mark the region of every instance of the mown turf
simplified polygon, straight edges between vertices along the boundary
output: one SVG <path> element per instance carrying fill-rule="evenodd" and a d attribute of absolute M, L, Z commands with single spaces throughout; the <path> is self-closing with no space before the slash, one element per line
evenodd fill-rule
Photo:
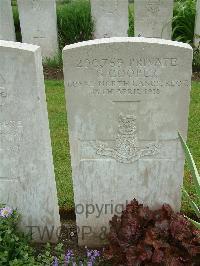
<path fill-rule="evenodd" d="M 49 81 L 45 81 L 49 115 L 54 161 L 56 178 L 58 193 L 59 203 L 60 207 L 63 207 L 67 209 L 71 209 L 74 205 L 73 198 L 73 189 L 71 175 L 71 170 L 70 157 L 68 137 L 67 128 L 67 122 L 65 105 L 64 90 L 64 86 L 63 81 L 51 81 L 47 80 Z M 198 169 L 200 169 L 200 82 L 193 82 L 192 86 L 190 110 L 189 123 L 188 144 L 191 150 L 197 165 Z M 186 166 L 185 173 L 185 178 L 184 183 L 186 188 L 190 193 L 197 202 L 195 195 L 195 189 L 192 183 L 190 174 Z M 188 213 L 191 213 L 191 209 L 187 201 L 183 197 L 183 203 L 182 210 Z M 200 205 L 200 201 L 196 203 Z"/>
<path fill-rule="evenodd" d="M 187 142 L 189 147 L 191 151 L 198 169 L 200 169 L 200 82 L 193 82 L 192 85 L 191 96 L 190 107 L 188 136 L 188 140 Z M 200 206 L 200 200 L 197 199 L 194 184 L 193 186 L 192 181 L 190 173 L 186 164 L 185 170 L 185 174 L 184 185 L 187 190 L 196 202 L 197 202 L 198 206 Z M 182 206 L 182 210 L 187 213 L 191 213 L 192 211 L 187 201 L 183 197 Z"/>
<path fill-rule="evenodd" d="M 59 203 L 59 207 L 64 207 L 70 210 L 73 206 L 73 190 L 71 174 L 71 167 L 69 147 L 68 136 L 67 122 L 66 111 L 66 107 L 64 93 L 64 85 L 62 81 L 49 81 L 49 80 L 45 82 L 46 86 L 46 91 L 48 107 L 49 119 L 51 136 L 53 153 L 55 171 L 57 187 Z"/>

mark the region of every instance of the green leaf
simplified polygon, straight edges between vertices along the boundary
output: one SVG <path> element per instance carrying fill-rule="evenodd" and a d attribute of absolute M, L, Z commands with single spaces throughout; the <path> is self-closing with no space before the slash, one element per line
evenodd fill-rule
<path fill-rule="evenodd" d="M 191 198 L 185 189 L 183 187 L 183 192 L 184 194 L 187 198 L 189 202 L 191 207 L 195 212 L 198 218 L 200 218 L 200 211 L 197 205 L 196 204 Z"/>
<path fill-rule="evenodd" d="M 189 168 L 191 172 L 193 179 L 193 180 L 195 184 L 195 188 L 199 198 L 200 198 L 200 176 L 199 176 L 197 168 L 194 161 L 191 153 L 187 145 L 180 134 L 179 132 L 178 134 L 181 141 L 182 146 L 184 150 L 187 162 L 188 162 Z"/>
<path fill-rule="evenodd" d="M 185 217 L 192 223 L 193 223 L 194 226 L 198 229 L 200 229 L 200 223 L 199 223 L 188 217 Z"/>

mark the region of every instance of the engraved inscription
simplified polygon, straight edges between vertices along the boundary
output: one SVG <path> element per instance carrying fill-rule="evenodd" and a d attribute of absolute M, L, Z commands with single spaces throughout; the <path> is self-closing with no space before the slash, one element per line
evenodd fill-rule
<path fill-rule="evenodd" d="M 5 83 L 5 79 L 4 79 L 2 74 L 0 72 L 0 86 L 4 85 Z"/>
<path fill-rule="evenodd" d="M 5 104 L 7 96 L 7 92 L 5 88 L 1 87 L 0 88 L 0 106 L 3 106 Z"/>
<path fill-rule="evenodd" d="M 147 57 L 149 58 L 144 57 L 144 58 L 139 57 L 137 58 L 131 58 L 127 60 L 120 58 L 104 58 L 96 59 L 98 58 L 91 59 L 85 58 L 87 59 L 80 59 L 75 66 L 75 67 L 80 68 L 87 68 L 85 69 L 92 68 L 115 67 L 123 67 L 127 66 L 144 67 L 154 67 L 152 66 L 159 67 L 173 67 L 178 65 L 178 59 L 176 58 L 166 57 L 161 58 L 155 57 Z"/>
<path fill-rule="evenodd" d="M 127 115 L 121 114 L 120 113 L 119 118 L 118 130 L 115 139 L 114 144 L 111 148 L 108 143 L 97 141 L 96 144 L 95 148 L 96 150 L 96 154 L 102 156 L 112 158 L 121 163 L 132 163 L 136 161 L 145 156 L 152 156 L 159 153 L 159 145 L 158 143 L 150 144 L 144 147 L 140 147 L 137 140 L 136 117 L 133 115 Z"/>
<path fill-rule="evenodd" d="M 0 153 L 1 157 L 0 166 L 0 177 L 4 180 L 8 180 L 17 178 L 19 160 L 20 156 L 21 140 L 22 142 L 23 132 L 23 128 L 22 121 L 15 121 L 11 120 L 13 121 L 0 121 Z"/>
<path fill-rule="evenodd" d="M 40 1 L 38 0 L 32 0 L 31 3 L 33 11 L 39 11 L 41 9 L 40 5 Z"/>
<path fill-rule="evenodd" d="M 96 95 L 94 96 L 103 95 L 149 95 L 153 94 L 154 95 L 158 95 L 162 92 L 162 88 L 168 87 L 170 88 L 184 86 L 188 87 L 191 81 L 187 80 L 179 80 L 161 81 L 157 79 L 139 80 L 129 79 L 131 80 L 122 80 L 118 79 L 120 80 L 107 80 L 87 81 L 89 80 L 81 81 L 68 81 L 66 85 L 70 88 L 81 88 L 82 86 L 87 87 L 91 89 L 89 93 L 91 95 Z"/>
<path fill-rule="evenodd" d="M 14 153 L 19 152 L 21 139 L 22 139 L 22 129 L 23 131 L 22 121 L 0 121 L 0 131 L 1 143 L 0 150 L 8 151 L 12 153 Z"/>
<path fill-rule="evenodd" d="M 104 78 L 108 77 L 112 78 L 121 77 L 119 78 L 128 77 L 126 78 L 135 77 L 157 77 L 159 74 L 159 70 L 170 67 L 175 67 L 179 64 L 177 58 L 156 58 L 131 58 L 126 60 L 121 58 L 115 58 L 87 59 L 89 58 L 84 59 L 80 59 L 78 63 L 75 66 L 76 68 L 95 71 L 98 76 Z"/>
<path fill-rule="evenodd" d="M 113 57 L 111 58 L 80 58 L 78 62 L 73 66 L 84 73 L 86 71 L 91 71 L 92 75 L 96 74 L 96 77 L 92 80 L 88 79 L 78 80 L 69 80 L 67 85 L 71 88 L 75 88 L 88 87 L 90 95 L 139 95 L 158 95 L 164 91 L 164 88 L 173 88 L 183 86 L 187 87 L 191 85 L 189 80 L 165 80 L 165 75 L 161 76 L 164 71 L 173 71 L 173 69 L 179 66 L 179 60 L 174 57 L 133 57 L 127 58 Z"/>
<path fill-rule="evenodd" d="M 160 10 L 160 0 L 148 0 L 146 6 L 147 10 L 153 14 L 156 15 Z"/>
<path fill-rule="evenodd" d="M 44 31 L 41 31 L 40 29 L 36 29 L 38 30 L 36 31 L 33 38 L 36 39 L 42 39 L 46 38 L 45 35 Z"/>
<path fill-rule="evenodd" d="M 5 103 L 7 96 L 7 91 L 5 87 L 5 80 L 1 74 L 0 75 L 0 106 L 3 106 Z"/>
<path fill-rule="evenodd" d="M 5 103 L 7 96 L 7 90 L 3 87 L 0 86 L 0 106 L 3 106 Z"/>

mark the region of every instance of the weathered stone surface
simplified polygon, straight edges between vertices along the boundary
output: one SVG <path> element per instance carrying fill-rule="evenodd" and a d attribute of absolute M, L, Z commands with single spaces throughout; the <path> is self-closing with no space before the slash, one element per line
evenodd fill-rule
<path fill-rule="evenodd" d="M 11 4 L 11 0 L 0 0 L 0 40 L 15 41 L 15 33 L 13 17 L 12 9 Z"/>
<path fill-rule="evenodd" d="M 42 50 L 42 57 L 52 57 L 56 55 L 58 51 L 57 30 L 56 4 L 55 0 L 47 0 L 43 1 L 39 0 L 18 0 L 18 7 L 19 11 L 20 23 L 22 34 L 22 39 L 24 43 L 28 43 L 35 44 L 41 46 Z"/>
<path fill-rule="evenodd" d="M 195 30 L 194 43 L 196 47 L 199 47 L 200 45 L 200 1 L 198 0 L 197 0 L 196 7 L 196 15 L 195 26 Z"/>
<path fill-rule="evenodd" d="M 183 177 L 184 158 L 177 132 L 180 131 L 185 138 L 187 134 L 187 126 L 191 79 L 192 53 L 191 47 L 187 44 L 157 39 L 137 38 L 130 38 L 126 37 L 95 40 L 66 46 L 63 53 L 65 82 L 69 131 L 70 143 L 77 224 L 79 228 L 79 244 L 93 246 L 102 244 L 101 238 L 104 234 L 103 227 L 108 227 L 108 222 L 114 213 L 114 210 L 119 213 L 120 205 L 135 198 L 146 205 L 147 204 L 152 208 L 156 208 L 167 202 L 176 210 L 180 210 L 181 198 L 181 189 Z M 91 204 L 88 211 L 92 213 L 87 215 L 86 210 L 87 204 Z"/>
<path fill-rule="evenodd" d="M 56 230 L 60 225 L 53 163 L 50 137 L 43 75 L 42 71 L 41 52 L 38 46 L 16 43 L 12 42 L 0 41 L 0 143 L 0 203 L 5 203 L 13 208 L 17 208 L 22 215 L 21 228 L 25 231 L 30 231 L 32 225 L 33 239 L 36 241 L 56 241 L 57 237 Z M 45 228 L 50 231 L 50 236 L 45 232 Z"/>
<path fill-rule="evenodd" d="M 173 0 L 135 0 L 134 3 L 135 32 L 135 36 L 149 37 L 167 39 L 171 39 L 172 30 L 173 6 Z"/>
<path fill-rule="evenodd" d="M 95 38 L 116 37 L 120 37 L 127 36 L 128 26 L 128 0 L 100 0 L 102 1 L 96 0 L 90 0 L 91 4 L 91 10 L 92 14 L 95 24 Z"/>

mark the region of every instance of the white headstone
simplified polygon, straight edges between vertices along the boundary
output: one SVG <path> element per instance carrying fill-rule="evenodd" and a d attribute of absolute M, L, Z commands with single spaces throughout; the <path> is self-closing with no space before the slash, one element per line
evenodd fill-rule
<path fill-rule="evenodd" d="M 195 47 L 196 47 L 200 48 L 199 45 L 200 47 L 200 1 L 198 0 L 197 0 L 196 7 L 196 13 L 195 28 L 195 32 L 194 41 Z"/>
<path fill-rule="evenodd" d="M 134 19 L 135 23 L 134 28 L 135 32 L 135 36 L 149 37 L 167 39 L 171 39 L 172 29 L 173 7 L 173 0 L 134 0 Z"/>
<path fill-rule="evenodd" d="M 42 50 L 42 54 L 43 58 L 48 57 L 48 58 L 53 57 L 57 54 L 58 50 L 57 29 L 56 1 L 54 0 L 18 0 L 18 7 L 19 11 L 20 23 L 22 35 L 22 42 L 27 43 L 35 44 L 41 46 Z"/>
<path fill-rule="evenodd" d="M 3 203 L 13 208 L 17 208 L 22 215 L 21 229 L 30 233 L 32 228 L 33 238 L 36 241 L 56 241 L 57 237 L 57 230 L 60 225 L 53 163 L 47 111 L 40 47 L 36 46 L 12 42 L 0 41 L 0 146 L 0 203 Z M 47 229 L 50 232 L 48 237 Z"/>
<path fill-rule="evenodd" d="M 120 37 L 127 36 L 128 26 L 128 0 L 100 0 L 102 1 L 96 0 L 90 0 L 91 4 L 91 11 L 95 25 L 95 38 L 117 37 Z"/>
<path fill-rule="evenodd" d="M 13 16 L 11 4 L 11 0 L 0 0 L 0 40 L 15 41 L 15 32 Z"/>
<path fill-rule="evenodd" d="M 181 203 L 181 189 L 183 178 L 184 158 L 180 142 L 178 138 L 178 130 L 186 138 L 187 132 L 188 109 L 190 96 L 192 65 L 192 48 L 186 44 L 158 39 L 132 38 L 125 37 L 96 40 L 66 46 L 63 52 L 66 95 L 72 167 L 77 224 L 79 229 L 79 245 L 95 246 L 102 243 L 101 239 L 105 232 L 105 225 L 108 229 L 108 222 L 116 211 L 119 215 L 120 203 L 125 207 L 126 202 L 134 198 L 152 208 L 160 207 L 164 203 L 169 203 L 175 211 L 179 211 Z"/>

